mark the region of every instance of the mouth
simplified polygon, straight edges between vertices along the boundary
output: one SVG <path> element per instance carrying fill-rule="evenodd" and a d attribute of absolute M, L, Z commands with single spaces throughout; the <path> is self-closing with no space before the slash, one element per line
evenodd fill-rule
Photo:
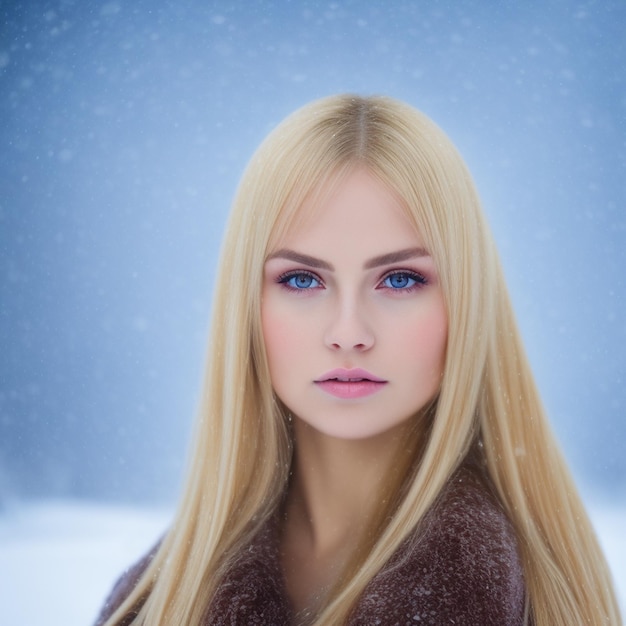
<path fill-rule="evenodd" d="M 324 374 L 314 381 L 316 383 L 321 383 L 331 381 L 342 383 L 358 383 L 362 382 L 385 383 L 388 381 L 374 375 L 367 371 L 360 368 L 348 369 L 338 368 Z"/>
<path fill-rule="evenodd" d="M 344 399 L 356 399 L 365 397 L 378 392 L 387 384 L 387 381 L 361 369 L 345 370 L 341 369 L 328 372 L 313 382 L 325 392 L 337 398 Z"/>

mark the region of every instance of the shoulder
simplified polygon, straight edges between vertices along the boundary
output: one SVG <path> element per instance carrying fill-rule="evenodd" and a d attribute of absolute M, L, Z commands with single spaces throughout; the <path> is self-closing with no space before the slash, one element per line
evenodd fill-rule
<path fill-rule="evenodd" d="M 499 565 L 504 573 L 512 568 L 521 570 L 521 564 L 518 557 L 517 539 L 512 525 L 500 504 L 476 471 L 464 468 L 455 474 L 438 501 L 426 518 L 421 535 L 421 540 L 433 550 L 435 543 L 443 553 L 451 558 L 455 556 L 470 567 L 491 569 Z M 489 559 L 479 557 L 490 555 Z"/>
<path fill-rule="evenodd" d="M 464 467 L 456 473 L 415 534 L 400 549 L 390 564 L 374 577 L 357 606 L 357 612 L 369 619 L 381 609 L 393 615 L 392 622 L 388 618 L 381 623 L 419 623 L 432 624 L 453 623 L 491 625 L 517 625 L 523 622 L 525 592 L 521 561 L 515 532 L 500 505 L 477 473 Z"/>
<path fill-rule="evenodd" d="M 99 614 L 94 626 L 102 626 L 106 621 L 124 601 L 134 589 L 142 575 L 148 567 L 155 555 L 160 545 L 160 540 L 153 548 L 138 561 L 124 572 L 117 581 L 108 596 Z M 119 626 L 125 626 L 131 623 L 133 619 L 136 615 L 139 607 L 135 607 L 137 609 L 130 612 Z"/>

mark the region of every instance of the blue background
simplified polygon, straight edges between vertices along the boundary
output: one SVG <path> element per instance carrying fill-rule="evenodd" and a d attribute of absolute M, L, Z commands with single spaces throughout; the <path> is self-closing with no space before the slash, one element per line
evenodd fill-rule
<path fill-rule="evenodd" d="M 0 1 L 0 502 L 18 498 L 71 496 L 142 502 L 170 502 L 178 489 L 201 380 L 214 271 L 225 218 L 241 172 L 260 140 L 289 112 L 312 99 L 338 92 L 382 93 L 401 98 L 426 112 L 453 138 L 473 172 L 500 249 L 524 337 L 550 416 L 582 488 L 614 499 L 626 497 L 625 443 L 626 305 L 626 3 L 619 1 L 449 1 L 243 2 L 38 0 L 24 3 Z"/>

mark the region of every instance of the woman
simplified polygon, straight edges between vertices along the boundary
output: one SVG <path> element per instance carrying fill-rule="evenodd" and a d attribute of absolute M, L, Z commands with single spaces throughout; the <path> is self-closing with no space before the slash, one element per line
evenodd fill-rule
<path fill-rule="evenodd" d="M 592 529 L 546 421 L 518 335 L 497 256 L 467 169 L 449 140 L 432 122 L 410 107 L 391 99 L 338 96 L 312 103 L 289 117 L 267 138 L 253 158 L 241 182 L 223 248 L 203 398 L 186 487 L 172 527 L 154 551 L 121 579 L 104 609 L 100 624 L 533 624 L 537 626 L 620 623 L 609 574 Z"/>

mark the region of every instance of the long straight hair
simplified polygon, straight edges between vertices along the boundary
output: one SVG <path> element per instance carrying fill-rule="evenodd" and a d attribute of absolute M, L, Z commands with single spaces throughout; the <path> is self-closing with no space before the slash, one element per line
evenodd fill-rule
<path fill-rule="evenodd" d="M 171 528 L 135 589 L 107 623 L 113 626 L 133 607 L 142 605 L 133 624 L 168 625 L 199 624 L 223 576 L 239 551 L 275 511 L 286 490 L 293 446 L 284 412 L 272 392 L 260 324 L 260 296 L 264 263 L 273 243 L 292 225 L 305 199 L 324 190 L 351 167 L 364 166 L 400 198 L 437 266 L 447 308 L 449 330 L 443 378 L 427 440 L 416 470 L 407 478 L 392 517 L 375 538 L 350 576 L 344 577 L 315 619 L 315 624 L 343 624 L 367 584 L 415 529 L 470 450 L 480 448 L 490 480 L 518 536 L 527 588 L 529 618 L 536 626 L 619 625 L 620 619 L 608 569 L 579 496 L 551 432 L 518 333 L 497 254 L 467 167 L 448 138 L 432 121 L 408 105 L 389 98 L 345 95 L 321 99 L 292 114 L 271 133 L 254 155 L 240 183 L 224 241 L 215 297 L 204 387 L 184 491 Z"/>

